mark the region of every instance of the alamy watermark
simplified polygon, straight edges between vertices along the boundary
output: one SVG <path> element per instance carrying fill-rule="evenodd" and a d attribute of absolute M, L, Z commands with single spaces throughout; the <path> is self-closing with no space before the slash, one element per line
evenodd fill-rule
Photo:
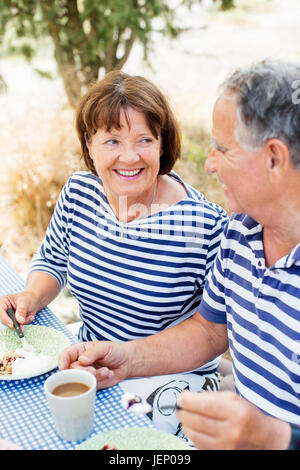
<path fill-rule="evenodd" d="M 174 206 L 170 206 L 166 204 L 156 204 L 152 205 L 151 215 L 149 215 L 149 207 L 142 204 L 137 204 L 127 207 L 127 196 L 119 198 L 119 214 L 123 214 L 125 221 L 119 220 L 114 216 L 102 211 L 95 211 L 94 219 L 96 236 L 102 240 L 116 239 L 125 241 L 128 240 L 145 240 L 154 241 L 172 239 L 192 248 L 194 246 L 199 248 L 205 243 L 205 216 L 203 207 L 203 215 L 197 207 L 197 211 L 190 205 Z"/>
<path fill-rule="evenodd" d="M 298 364 L 300 364 L 300 341 L 294 341 L 292 345 L 292 352 L 293 350 L 292 356 L 292 360 Z"/>
<path fill-rule="evenodd" d="M 295 80 L 292 84 L 292 88 L 296 90 L 292 93 L 292 103 L 295 104 L 300 104 L 300 80 Z"/>

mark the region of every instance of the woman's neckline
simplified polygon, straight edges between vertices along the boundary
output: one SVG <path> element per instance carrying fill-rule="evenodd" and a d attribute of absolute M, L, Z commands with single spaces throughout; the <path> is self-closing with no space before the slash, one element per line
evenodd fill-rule
<path fill-rule="evenodd" d="M 129 221 L 121 221 L 116 215 L 105 193 L 104 188 L 102 182 L 100 178 L 99 179 L 101 183 L 102 191 L 106 205 L 108 209 L 108 212 L 112 215 L 114 220 L 121 226 L 125 225 L 136 224 L 140 223 L 153 217 L 157 217 L 161 213 L 166 212 L 188 200 L 192 199 L 189 189 L 185 183 L 174 171 L 165 176 L 175 179 L 174 180 L 183 185 L 186 193 L 186 197 L 180 200 L 170 204 L 166 204 L 162 203 L 155 204 L 155 200 L 157 195 L 158 186 L 157 182 L 153 195 L 152 200 L 148 207 L 157 206 L 157 210 L 148 214 L 147 216 L 143 216 L 137 217 Z"/>

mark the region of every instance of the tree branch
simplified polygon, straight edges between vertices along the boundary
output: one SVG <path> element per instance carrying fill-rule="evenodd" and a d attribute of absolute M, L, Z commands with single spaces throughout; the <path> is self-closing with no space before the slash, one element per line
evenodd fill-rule
<path fill-rule="evenodd" d="M 116 60 L 114 68 L 119 69 L 120 69 L 123 67 L 127 60 L 129 56 L 134 43 L 136 38 L 136 35 L 135 31 L 131 31 L 130 37 L 125 43 L 125 50 L 123 55 L 120 59 L 116 59 Z"/>
<path fill-rule="evenodd" d="M 118 28 L 117 37 L 118 38 L 114 39 L 116 32 L 114 29 L 111 31 L 111 35 L 109 43 L 107 48 L 105 60 L 105 68 L 106 72 L 107 72 L 114 69 L 115 61 L 117 50 L 119 43 L 120 34 L 121 34 L 120 28 Z"/>

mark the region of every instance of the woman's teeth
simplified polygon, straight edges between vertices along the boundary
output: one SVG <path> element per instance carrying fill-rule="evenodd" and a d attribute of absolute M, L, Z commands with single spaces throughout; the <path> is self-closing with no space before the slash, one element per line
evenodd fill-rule
<path fill-rule="evenodd" d="M 123 176 L 132 177 L 130 176 L 135 176 L 143 170 L 141 169 L 136 169 L 134 170 L 115 170 L 117 173 Z"/>

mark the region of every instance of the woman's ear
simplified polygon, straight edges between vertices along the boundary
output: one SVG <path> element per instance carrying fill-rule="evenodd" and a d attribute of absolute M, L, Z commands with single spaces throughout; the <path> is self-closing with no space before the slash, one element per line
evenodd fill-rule
<path fill-rule="evenodd" d="M 90 158 L 93 160 L 91 153 L 91 146 L 90 139 L 86 131 L 84 134 L 85 143 L 89 153 Z"/>

